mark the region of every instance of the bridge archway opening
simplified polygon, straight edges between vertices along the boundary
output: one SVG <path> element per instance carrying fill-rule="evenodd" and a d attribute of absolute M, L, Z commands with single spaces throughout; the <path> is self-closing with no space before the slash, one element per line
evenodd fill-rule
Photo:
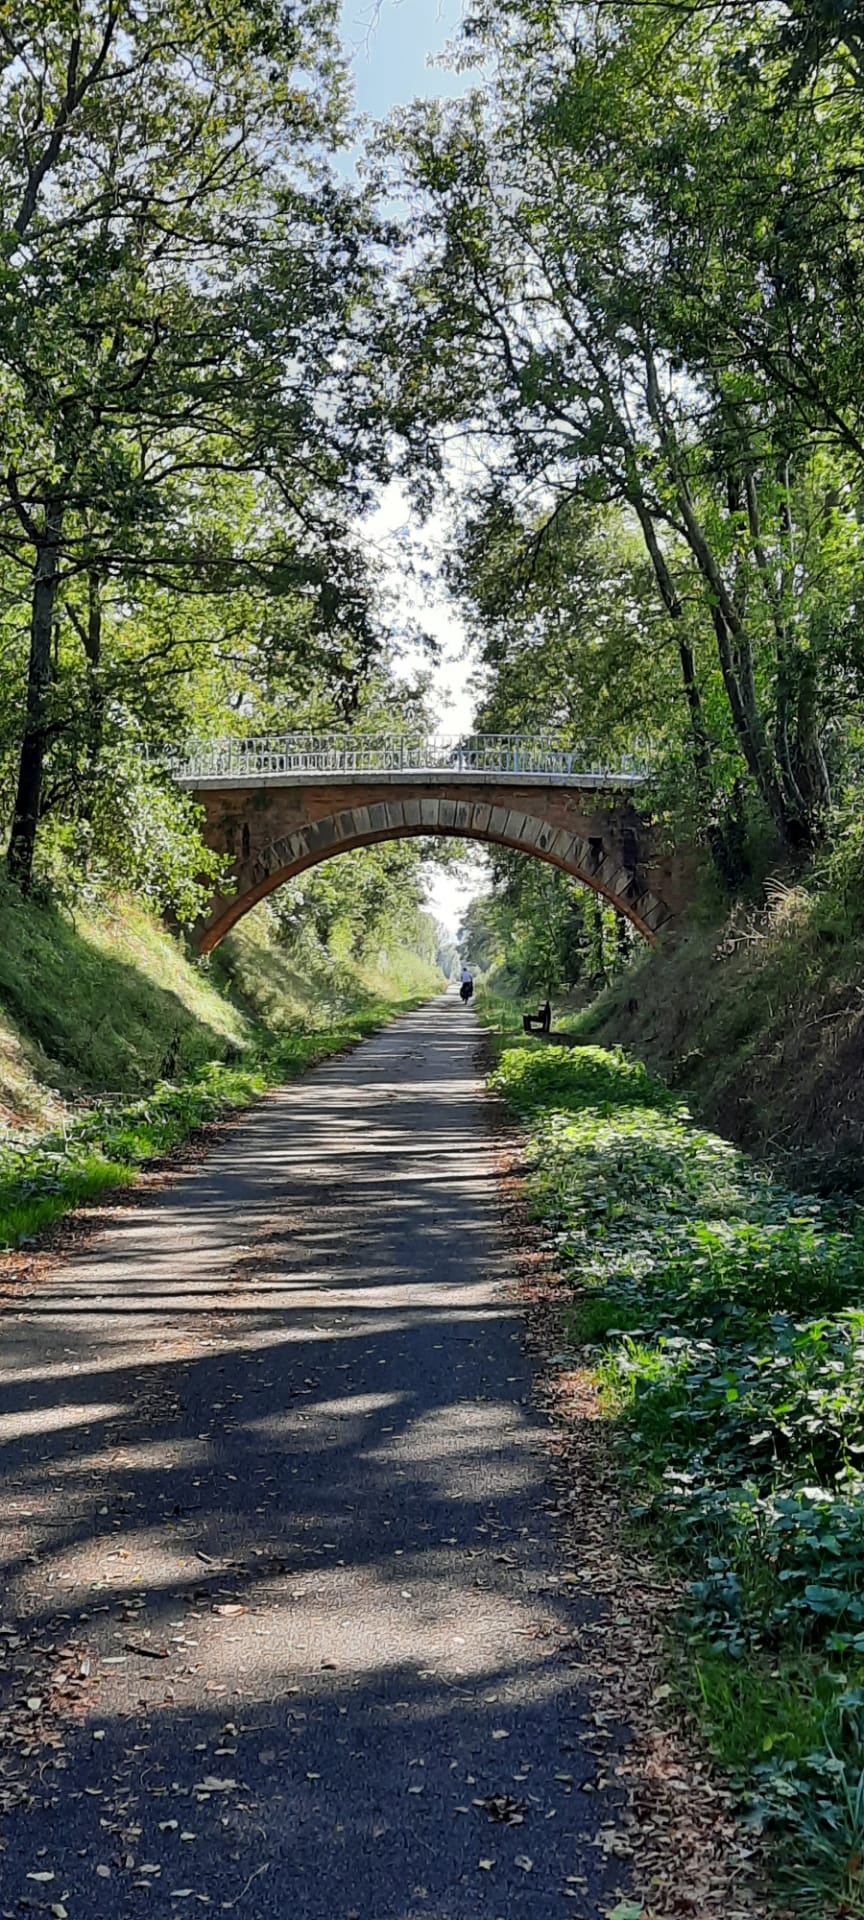
<path fill-rule="evenodd" d="M 254 906 L 310 868 L 362 847 L 405 838 L 449 838 L 500 846 L 557 867 L 578 883 L 596 892 L 627 918 L 647 944 L 655 944 L 657 929 L 669 915 L 662 902 L 646 887 L 639 871 L 615 863 L 600 840 L 561 834 L 537 819 L 514 820 L 501 826 L 469 820 L 438 821 L 390 820 L 374 826 L 367 821 L 360 824 L 344 814 L 318 821 L 301 833 L 275 840 L 257 856 L 247 883 L 214 904 L 213 914 L 198 928 L 198 947 L 202 954 L 212 951 Z"/>

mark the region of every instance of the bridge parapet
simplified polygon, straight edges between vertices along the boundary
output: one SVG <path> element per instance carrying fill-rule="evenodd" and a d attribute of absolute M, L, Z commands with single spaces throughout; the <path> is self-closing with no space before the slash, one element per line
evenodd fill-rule
<path fill-rule="evenodd" d="M 546 860 L 607 898 L 648 941 L 685 906 L 690 883 L 688 858 L 663 853 L 651 814 L 648 766 L 636 757 L 605 763 L 550 735 L 322 735 L 287 733 L 194 744 L 174 753 L 150 753 L 147 759 L 201 801 L 205 842 L 230 863 L 220 887 L 196 929 L 200 951 L 208 952 L 254 904 L 313 865 L 378 841 L 430 834 L 471 839 Z"/>
<path fill-rule="evenodd" d="M 365 737 L 349 734 L 284 733 L 191 744 L 176 752 L 150 751 L 149 763 L 163 767 L 178 784 L 191 787 L 302 783 L 350 778 L 392 782 L 426 776 L 436 785 L 453 779 L 488 782 L 505 777 L 563 787 L 625 791 L 644 788 L 650 772 L 640 756 L 598 759 L 554 736 L 509 734 L 435 735 L 397 734 Z"/>

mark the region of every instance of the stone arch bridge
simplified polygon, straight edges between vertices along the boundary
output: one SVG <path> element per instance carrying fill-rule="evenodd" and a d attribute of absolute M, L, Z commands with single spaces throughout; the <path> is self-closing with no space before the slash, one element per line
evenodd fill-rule
<path fill-rule="evenodd" d="M 651 825 L 645 768 L 632 761 L 591 767 L 580 754 L 546 738 L 508 736 L 360 739 L 353 736 L 285 736 L 229 740 L 158 759 L 176 782 L 204 806 L 206 844 L 231 860 L 230 877 L 195 930 L 200 951 L 209 952 L 255 903 L 309 867 L 351 849 L 394 838 L 443 835 L 499 845 L 549 862 L 611 901 L 648 942 L 685 905 L 686 871 L 680 859 L 661 854 Z"/>

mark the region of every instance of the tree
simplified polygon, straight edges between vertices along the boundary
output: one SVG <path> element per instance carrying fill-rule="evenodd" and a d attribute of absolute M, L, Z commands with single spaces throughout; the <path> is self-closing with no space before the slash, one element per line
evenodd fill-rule
<path fill-rule="evenodd" d="M 274 0 L 255 0 L 239 14 L 220 0 L 202 10 L 121 0 L 21 1 L 2 25 L 0 204 L 4 263 L 0 284 L 0 551 L 5 557 L 7 599 L 29 608 L 25 704 L 9 850 L 10 871 L 27 886 L 43 799 L 46 749 L 69 712 L 51 699 L 62 647 L 84 654 L 87 754 L 97 756 L 110 690 L 104 679 L 103 608 L 113 593 L 120 607 L 165 595 L 278 595 L 368 661 L 376 647 L 364 566 L 349 524 L 382 457 L 352 326 L 362 344 L 364 292 L 370 285 L 369 218 L 324 175 L 322 152 L 340 133 L 344 104 L 333 0 L 314 0 L 285 9 Z"/>
<path fill-rule="evenodd" d="M 581 887 L 552 866 L 504 851 L 496 851 L 491 863 L 492 890 L 469 903 L 459 934 L 459 943 L 474 967 L 497 983 L 520 994 L 533 993 L 549 998 L 607 978 L 623 964 L 632 943 L 624 918 L 588 888 Z"/>
<path fill-rule="evenodd" d="M 792 405 L 788 385 L 729 350 L 739 317 L 762 310 L 764 263 L 751 254 L 747 274 L 743 219 L 727 246 L 722 221 L 699 220 L 702 198 L 716 212 L 750 150 L 778 195 L 789 172 L 789 123 L 781 106 L 772 118 L 738 61 L 740 31 L 734 16 L 676 12 L 673 32 L 667 7 L 580 9 L 502 2 L 474 10 L 468 31 L 484 67 L 482 91 L 446 108 L 435 102 L 396 117 L 390 149 L 413 197 L 418 239 L 393 327 L 408 467 L 442 469 L 447 433 L 468 437 L 490 528 L 502 495 L 514 502 L 535 546 L 575 504 L 600 518 L 614 505 L 643 542 L 658 608 L 675 661 L 698 813 L 706 823 L 717 805 L 717 768 L 729 794 L 745 780 L 787 852 L 814 844 L 831 798 L 824 732 L 841 694 L 835 640 L 860 591 L 861 535 L 843 449 L 828 450 L 813 414 Z M 805 172 L 815 182 L 825 159 L 816 129 L 807 148 Z M 711 338 L 702 285 L 726 318 Z M 657 654 L 642 656 L 649 675 Z"/>
<path fill-rule="evenodd" d="M 493 500 L 480 496 L 476 514 L 465 512 L 460 545 L 448 568 L 451 585 L 460 598 L 472 638 L 489 672 L 489 692 L 477 718 L 485 731 L 530 731 L 539 721 L 596 761 L 632 750 L 637 733 L 646 746 L 667 737 L 674 722 L 676 687 L 674 661 L 670 656 L 668 625 L 657 606 L 640 541 L 617 511 L 602 512 L 568 499 L 556 513 L 523 520 L 518 499 L 501 486 Z M 652 657 L 652 674 L 643 673 L 646 655 Z"/>

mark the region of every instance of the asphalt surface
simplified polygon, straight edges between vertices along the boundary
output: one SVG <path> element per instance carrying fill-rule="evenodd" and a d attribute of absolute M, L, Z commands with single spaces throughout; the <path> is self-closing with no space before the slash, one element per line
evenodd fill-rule
<path fill-rule="evenodd" d="M 596 1755 L 603 1705 L 581 1692 L 578 1612 L 550 1528 L 542 1425 L 532 1411 L 521 1316 L 510 1294 L 475 1016 L 451 994 L 277 1094 L 223 1134 L 200 1163 L 126 1209 L 1 1316 L 0 1442 L 2 1446 L 0 1696 L 18 1715 L 0 1748 L 0 1786 L 22 1802 L 0 1818 L 0 1914 L 36 1911 L 83 1920 L 238 1908 L 242 1920 L 534 1920 L 603 1913 L 620 1897 L 623 1862 L 614 1854 L 615 1790 Z"/>

